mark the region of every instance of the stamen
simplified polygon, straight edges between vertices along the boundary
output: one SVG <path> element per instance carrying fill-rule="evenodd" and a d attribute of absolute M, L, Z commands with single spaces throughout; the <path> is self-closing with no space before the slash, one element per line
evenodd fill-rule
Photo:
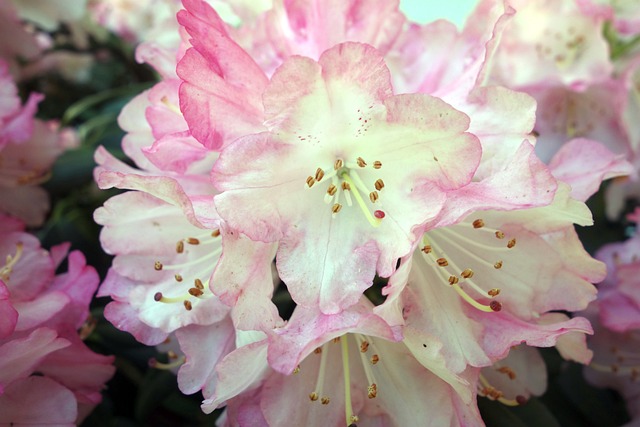
<path fill-rule="evenodd" d="M 498 372 L 506 374 L 509 378 L 511 380 L 515 380 L 516 378 L 516 373 L 510 368 L 506 366 L 505 366 L 498 368 Z"/>
<path fill-rule="evenodd" d="M 335 195 L 337 191 L 337 187 L 333 184 L 332 184 L 328 187 L 327 192 L 327 194 L 331 196 L 333 196 Z"/>
<path fill-rule="evenodd" d="M 499 269 L 502 268 L 503 264 L 504 263 L 500 260 L 494 263 L 494 267 L 495 269 Z"/>
<path fill-rule="evenodd" d="M 512 248 L 516 245 L 516 240 L 517 239 L 513 238 L 507 243 L 507 248 L 511 249 Z"/>
<path fill-rule="evenodd" d="M 326 405 L 328 405 L 330 402 L 330 398 L 326 396 L 325 396 L 321 398 L 321 404 Z"/>
<path fill-rule="evenodd" d="M 466 279 L 473 277 L 474 273 L 473 270 L 469 269 L 465 269 L 460 275 Z"/>
<path fill-rule="evenodd" d="M 194 282 L 195 287 L 200 290 L 204 289 L 204 286 L 202 282 L 199 278 L 196 278 Z"/>
<path fill-rule="evenodd" d="M 342 159 L 337 159 L 334 163 L 334 170 L 336 170 L 336 171 L 342 168 L 344 164 Z"/>
<path fill-rule="evenodd" d="M 481 219 L 475 219 L 472 224 L 475 229 L 478 229 L 484 227 L 484 221 Z"/>
<path fill-rule="evenodd" d="M 376 161 L 373 162 L 373 165 L 374 169 L 380 169 L 382 167 L 382 163 L 381 162 L 376 160 Z"/>
<path fill-rule="evenodd" d="M 503 239 L 505 236 L 504 232 L 503 232 L 499 230 L 495 232 L 495 234 L 496 238 L 501 239 Z"/>
<path fill-rule="evenodd" d="M 221 247 L 203 257 L 195 259 L 189 262 L 179 264 L 165 265 L 158 261 L 156 261 L 154 267 L 156 271 L 165 270 L 178 270 L 198 264 L 202 262 L 218 256 L 221 253 L 222 249 Z"/>
<path fill-rule="evenodd" d="M 175 274 L 175 276 L 174 277 L 177 282 L 181 282 L 183 281 L 183 277 L 179 274 Z"/>
<path fill-rule="evenodd" d="M 444 267 L 448 266 L 448 262 L 446 258 L 438 258 L 436 261 L 439 267 Z"/>
<path fill-rule="evenodd" d="M 373 366 L 379 362 L 379 356 L 376 354 L 375 354 L 371 357 L 370 361 Z"/>
<path fill-rule="evenodd" d="M 479 310 L 486 312 L 496 312 L 501 310 L 502 306 L 498 301 L 493 300 L 489 305 L 485 305 L 480 303 L 467 294 L 458 284 L 453 284 L 452 286 L 461 297 L 468 303 Z"/>
<path fill-rule="evenodd" d="M 346 200 L 347 200 L 347 204 L 348 206 L 352 206 L 353 204 L 350 193 L 351 191 L 351 187 L 348 182 L 343 181 L 341 185 L 342 190 Z"/>
<path fill-rule="evenodd" d="M 165 363 L 157 361 L 157 359 L 153 358 L 149 359 L 148 363 L 149 367 L 162 370 L 169 370 L 180 367 L 182 365 L 186 362 L 186 358 L 187 357 L 183 356 L 178 359 L 170 363 Z"/>
<path fill-rule="evenodd" d="M 171 111 L 180 116 L 182 116 L 182 112 L 180 110 L 176 105 L 169 101 L 168 97 L 164 96 L 161 98 L 161 102 Z"/>
<path fill-rule="evenodd" d="M 7 255 L 5 259 L 5 264 L 0 270 L 0 279 L 6 282 L 10 281 L 10 276 L 13 268 L 21 257 L 23 252 L 23 243 L 19 241 L 16 245 L 16 251 L 15 256 Z"/>
<path fill-rule="evenodd" d="M 316 382 L 314 389 L 314 392 L 311 393 L 310 396 L 311 401 L 317 401 L 318 399 L 323 393 L 324 380 L 325 376 L 328 353 L 328 347 L 326 351 L 322 351 L 322 347 L 319 347 L 314 350 L 314 354 L 321 354 L 320 365 Z M 323 396 L 321 402 L 321 403 L 326 404 L 328 403 L 328 397 Z M 327 403 L 323 403 L 325 399 L 327 399 Z"/>
<path fill-rule="evenodd" d="M 197 288 L 190 288 L 188 291 L 189 294 L 195 297 L 198 297 L 203 295 L 204 293 L 203 291 Z"/>
<path fill-rule="evenodd" d="M 375 398 L 377 395 L 377 387 L 376 383 L 372 383 L 368 388 L 368 398 L 371 399 Z"/>
<path fill-rule="evenodd" d="M 317 393 L 315 392 L 313 392 L 309 394 L 310 401 L 311 400 L 313 402 L 317 401 L 319 397 Z"/>
<path fill-rule="evenodd" d="M 453 285 L 459 283 L 459 278 L 456 276 L 452 276 L 454 275 L 450 276 L 448 280 L 451 285 Z"/>
<path fill-rule="evenodd" d="M 380 219 L 373 217 L 370 212 L 351 178 L 347 173 L 343 173 L 342 176 L 343 180 L 349 184 L 352 189 L 353 194 L 355 197 L 357 202 L 365 216 L 369 222 L 373 227 L 379 227 L 381 222 Z"/>
<path fill-rule="evenodd" d="M 375 188 L 379 191 L 383 189 L 385 185 L 384 186 L 384 181 L 381 179 L 377 179 L 374 184 Z"/>
<path fill-rule="evenodd" d="M 374 203 L 378 200 L 379 196 L 377 192 L 378 191 L 374 191 L 370 193 L 369 192 L 369 197 L 371 202 Z"/>
<path fill-rule="evenodd" d="M 487 292 L 490 297 L 494 297 L 500 294 L 500 289 L 498 288 L 493 288 L 488 291 Z"/>
<path fill-rule="evenodd" d="M 184 242 L 181 240 L 176 243 L 176 252 L 179 253 L 183 253 L 184 251 Z"/>
<path fill-rule="evenodd" d="M 185 308 L 187 311 L 191 311 L 192 309 L 192 303 L 190 301 L 186 300 L 184 300 L 183 304 Z"/>
<path fill-rule="evenodd" d="M 324 176 L 324 172 L 323 169 L 319 168 L 317 168 L 315 175 L 315 180 L 318 182 L 320 182 Z"/>
<path fill-rule="evenodd" d="M 198 239 L 194 237 L 190 237 L 187 239 L 187 243 L 193 245 L 199 245 L 200 243 L 199 239 Z"/>
<path fill-rule="evenodd" d="M 363 340 L 360 344 L 360 350 L 363 354 L 364 353 L 368 350 L 369 346 L 369 342 L 365 340 Z"/>
<path fill-rule="evenodd" d="M 220 234 L 221 234 L 219 229 L 216 229 L 212 231 L 211 236 L 211 237 L 215 238 L 220 236 Z"/>
<path fill-rule="evenodd" d="M 478 394 L 485 397 L 489 398 L 491 400 L 496 400 L 503 404 L 507 406 L 517 406 L 525 404 L 527 401 L 526 397 L 521 395 L 517 395 L 515 399 L 508 399 L 504 398 L 504 393 L 491 385 L 488 381 L 484 375 L 480 374 L 479 379 L 482 386 L 478 385 Z"/>
<path fill-rule="evenodd" d="M 342 209 L 342 205 L 339 203 L 335 203 L 332 208 L 332 210 L 333 214 L 337 214 Z"/>
<path fill-rule="evenodd" d="M 367 164 L 362 157 L 358 157 L 356 161 L 358 166 L 362 168 L 364 168 Z"/>
<path fill-rule="evenodd" d="M 432 249 L 433 248 L 429 245 L 425 245 L 421 250 L 426 254 L 427 254 L 431 253 Z"/>
<path fill-rule="evenodd" d="M 354 414 L 352 405 L 351 396 L 351 388 L 349 364 L 349 357 L 347 340 L 346 336 L 342 336 L 341 339 L 342 357 L 345 392 L 345 405 L 346 423 L 347 425 L 351 424 L 357 420 L 357 416 Z"/>
<path fill-rule="evenodd" d="M 163 268 L 163 264 L 161 262 L 157 261 L 156 261 L 154 265 L 154 269 L 157 271 L 161 271 Z"/>

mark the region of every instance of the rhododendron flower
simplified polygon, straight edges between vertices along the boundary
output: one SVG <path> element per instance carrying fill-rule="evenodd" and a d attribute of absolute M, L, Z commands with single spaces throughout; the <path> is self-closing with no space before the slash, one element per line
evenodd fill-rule
<path fill-rule="evenodd" d="M 87 319 L 89 303 L 98 284 L 98 276 L 94 269 L 86 265 L 82 253 L 75 251 L 68 255 L 68 272 L 55 275 L 55 271 L 67 255 L 68 245 L 53 247 L 50 254 L 41 248 L 37 239 L 23 231 L 25 225 L 9 217 L 1 216 L 0 254 L 6 261 L 0 269 L 0 290 L 3 316 L 0 327 L 0 423 L 19 425 L 25 423 L 71 425 L 80 420 L 94 406 L 101 401 L 100 391 L 113 374 L 112 358 L 93 353 L 80 339 L 77 331 Z M 43 405 L 26 405 L 36 394 Z"/>

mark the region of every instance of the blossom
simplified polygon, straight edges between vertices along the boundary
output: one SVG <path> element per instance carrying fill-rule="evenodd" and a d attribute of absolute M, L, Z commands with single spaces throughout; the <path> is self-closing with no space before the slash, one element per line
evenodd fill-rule
<path fill-rule="evenodd" d="M 100 391 L 113 374 L 112 358 L 94 353 L 82 342 L 77 331 L 88 318 L 88 306 L 99 281 L 96 271 L 86 265 L 83 255 L 76 251 L 68 254 L 68 272 L 55 275 L 55 270 L 67 255 L 68 245 L 53 247 L 50 253 L 41 248 L 36 238 L 24 232 L 24 223 L 3 215 L 0 250 L 6 262 L 0 271 L 3 314 L 10 314 L 2 320 L 0 342 L 0 372 L 0 421 L 7 424 L 55 422 L 64 425 L 72 425 L 86 415 L 91 408 L 101 401 Z M 24 405 L 34 395 L 40 396 L 44 405 L 36 407 Z"/>

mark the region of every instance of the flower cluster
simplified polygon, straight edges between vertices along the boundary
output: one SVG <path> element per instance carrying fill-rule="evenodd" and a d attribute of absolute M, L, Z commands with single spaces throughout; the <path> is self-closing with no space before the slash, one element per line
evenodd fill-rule
<path fill-rule="evenodd" d="M 545 1 L 517 2 L 481 1 L 461 31 L 443 20 L 421 26 L 408 21 L 394 1 L 331 1 L 275 2 L 267 8 L 252 8 L 249 2 L 230 2 L 235 18 L 227 22 L 204 0 L 185 0 L 177 17 L 181 29 L 172 43 L 146 41 L 138 47 L 137 57 L 153 66 L 163 78 L 154 87 L 133 99 L 121 112 L 118 123 L 128 133 L 121 145 L 136 166 L 123 163 L 101 147 L 96 153 L 98 186 L 131 190 L 111 198 L 95 212 L 104 250 L 116 257 L 99 294 L 113 298 L 104 313 L 113 324 L 149 346 L 176 340 L 181 354 L 171 352 L 183 393 L 203 392 L 205 413 L 226 405 L 221 425 L 483 425 L 474 399 L 479 395 L 517 406 L 545 389 L 541 358 L 532 347 L 557 346 L 564 358 L 588 364 L 590 357 L 583 335 L 593 333 L 588 319 L 564 314 L 584 310 L 595 297 L 595 283 L 605 278 L 605 266 L 584 251 L 573 226 L 593 223 L 585 203 L 605 178 L 628 174 L 633 170 L 614 144 L 631 144 L 621 132 L 624 108 L 609 109 L 597 101 L 601 95 L 613 103 L 607 75 L 614 73 L 605 42 L 592 28 L 612 15 L 611 8 L 566 0 L 559 15 Z M 292 313 L 283 314 L 281 300 L 291 301 Z"/>

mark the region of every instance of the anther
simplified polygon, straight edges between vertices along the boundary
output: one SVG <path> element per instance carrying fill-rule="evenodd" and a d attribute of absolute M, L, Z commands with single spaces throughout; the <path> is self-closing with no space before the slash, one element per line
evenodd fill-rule
<path fill-rule="evenodd" d="M 194 281 L 195 288 L 200 289 L 198 290 L 203 290 L 204 288 L 204 286 L 201 280 L 202 279 L 196 278 Z"/>
<path fill-rule="evenodd" d="M 377 191 L 371 191 L 373 192 L 369 193 L 369 197 L 371 202 L 374 203 L 378 200 L 379 197 Z"/>
<path fill-rule="evenodd" d="M 426 245 L 420 250 L 426 254 L 428 254 L 432 252 L 432 247 L 430 245 Z"/>
<path fill-rule="evenodd" d="M 502 239 L 506 236 L 505 235 L 502 231 L 499 230 L 495 232 L 495 234 L 496 238 L 501 239 Z"/>
<path fill-rule="evenodd" d="M 332 184 L 328 187 L 327 192 L 327 194 L 331 195 L 329 196 L 334 196 L 337 191 L 337 187 L 333 184 Z"/>
<path fill-rule="evenodd" d="M 376 160 L 376 161 L 373 162 L 373 165 L 374 169 L 380 169 L 382 167 L 382 163 L 381 162 Z"/>
<path fill-rule="evenodd" d="M 448 266 L 448 260 L 447 262 L 446 258 L 438 258 L 436 261 L 439 266 L 444 267 Z"/>
<path fill-rule="evenodd" d="M 163 264 L 161 262 L 157 261 L 156 261 L 154 265 L 154 269 L 157 271 L 161 271 L 163 268 Z"/>
<path fill-rule="evenodd" d="M 326 405 L 328 405 L 330 402 L 330 398 L 325 396 L 321 398 L 321 404 Z"/>
<path fill-rule="evenodd" d="M 198 245 L 200 243 L 199 239 L 193 237 L 189 237 L 187 240 L 187 243 L 193 245 Z"/>
<path fill-rule="evenodd" d="M 198 297 L 203 295 L 203 291 L 197 288 L 190 288 L 188 291 L 189 294 L 195 297 Z"/>
<path fill-rule="evenodd" d="M 475 229 L 478 229 L 484 227 L 484 221 L 481 219 L 475 219 L 472 224 Z"/>
<path fill-rule="evenodd" d="M 502 268 L 503 264 L 503 262 L 502 261 L 498 261 L 494 263 L 494 267 L 495 269 L 499 269 Z"/>
<path fill-rule="evenodd" d="M 154 301 L 158 302 L 162 300 L 163 294 L 160 292 L 156 292 L 154 295 Z"/>
<path fill-rule="evenodd" d="M 498 369 L 498 372 L 506 374 L 509 378 L 511 380 L 515 380 L 516 378 L 516 373 L 510 368 L 505 366 Z"/>
<path fill-rule="evenodd" d="M 362 341 L 362 343 L 360 345 L 360 350 L 363 354 L 364 353 L 368 350 L 369 346 L 369 342 L 367 341 Z"/>
<path fill-rule="evenodd" d="M 298 365 L 295 369 L 294 367 L 293 373 L 294 375 L 299 373 L 300 371 L 300 366 Z"/>
<path fill-rule="evenodd" d="M 362 168 L 364 168 L 367 164 L 362 157 L 358 157 L 356 161 L 358 166 Z"/>
<path fill-rule="evenodd" d="M 375 398 L 377 395 L 377 387 L 376 383 L 372 383 L 369 387 L 368 385 L 368 398 L 371 399 Z"/>
<path fill-rule="evenodd" d="M 314 349 L 314 353 L 317 354 L 321 354 L 322 352 L 322 348 L 320 347 L 316 347 L 318 348 Z"/>
<path fill-rule="evenodd" d="M 215 238 L 220 236 L 220 234 L 221 234 L 219 229 L 216 229 L 212 231 L 211 236 Z"/>
<path fill-rule="evenodd" d="M 307 180 L 306 178 L 306 183 L 309 188 L 310 188 L 315 184 L 315 180 L 314 177 L 310 176 L 308 176 Z"/>
<path fill-rule="evenodd" d="M 182 282 L 183 278 L 180 274 L 175 274 L 175 276 L 174 277 L 177 282 Z"/>
<path fill-rule="evenodd" d="M 332 211 L 335 215 L 336 214 L 342 209 L 342 205 L 339 203 L 335 203 L 332 207 Z"/>
<path fill-rule="evenodd" d="M 499 302 L 495 300 L 492 300 L 489 305 L 492 311 L 497 312 L 501 311 L 502 308 L 502 304 Z"/>
<path fill-rule="evenodd" d="M 464 269 L 466 270 L 462 271 L 461 276 L 466 279 L 472 278 L 474 274 L 473 270 L 469 269 Z"/>
<path fill-rule="evenodd" d="M 507 248 L 513 248 L 516 244 L 516 239 L 514 238 L 510 240 L 509 241 L 507 244 Z"/>
<path fill-rule="evenodd" d="M 519 405 L 523 405 L 527 403 L 528 401 L 528 400 L 525 396 L 519 395 L 517 395 L 515 399 L 516 401 Z"/>
<path fill-rule="evenodd" d="M 458 283 L 459 282 L 459 278 L 457 276 L 451 275 L 448 280 L 450 285 L 453 285 Z"/>
<path fill-rule="evenodd" d="M 183 253 L 184 249 L 184 242 L 181 240 L 176 243 L 176 252 L 179 253 Z"/>
<path fill-rule="evenodd" d="M 309 399 L 313 402 L 317 401 L 319 397 L 317 393 L 315 392 L 313 392 L 309 394 Z"/>
<path fill-rule="evenodd" d="M 346 191 L 351 190 L 351 188 L 350 184 L 344 181 L 343 181 L 341 186 L 342 188 L 342 190 Z"/>
<path fill-rule="evenodd" d="M 377 179 L 374 184 L 375 188 L 379 191 L 383 189 L 385 185 L 384 186 L 384 181 L 381 179 Z"/>
<path fill-rule="evenodd" d="M 315 175 L 315 180 L 319 182 L 320 181 L 321 181 L 324 176 L 324 172 L 321 168 L 317 168 Z"/>
<path fill-rule="evenodd" d="M 379 360 L 379 356 L 376 354 L 372 355 L 372 356 L 370 360 L 373 365 L 377 364 Z"/>
<path fill-rule="evenodd" d="M 498 288 L 492 288 L 487 292 L 490 297 L 494 297 L 500 294 L 500 289 Z"/>
<path fill-rule="evenodd" d="M 192 309 L 192 305 L 190 301 L 186 300 L 183 303 L 184 306 L 187 311 L 191 311 Z"/>
<path fill-rule="evenodd" d="M 338 170 L 342 168 L 343 166 L 343 160 L 341 159 L 337 159 L 334 163 L 334 170 Z"/>
<path fill-rule="evenodd" d="M 383 219 L 386 215 L 384 211 L 380 210 L 375 210 L 374 213 L 375 218 L 379 219 Z"/>

